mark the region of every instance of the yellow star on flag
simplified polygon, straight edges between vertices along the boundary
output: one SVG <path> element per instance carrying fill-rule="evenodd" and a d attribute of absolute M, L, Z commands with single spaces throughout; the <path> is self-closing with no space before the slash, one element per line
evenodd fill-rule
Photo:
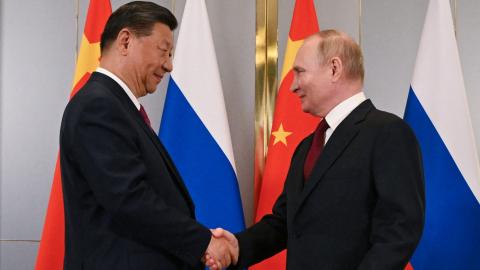
<path fill-rule="evenodd" d="M 283 123 L 281 123 L 277 131 L 272 132 L 272 134 L 275 138 L 273 145 L 278 144 L 276 143 L 281 142 L 286 146 L 287 144 L 287 139 L 285 139 L 293 133 L 291 132 L 285 131 L 283 127 Z"/>

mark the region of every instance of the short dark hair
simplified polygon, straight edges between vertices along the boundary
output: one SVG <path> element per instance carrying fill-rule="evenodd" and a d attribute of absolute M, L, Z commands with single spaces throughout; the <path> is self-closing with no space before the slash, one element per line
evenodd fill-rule
<path fill-rule="evenodd" d="M 111 45 L 111 43 L 115 40 L 122 29 L 127 28 L 133 32 L 133 34 L 139 37 L 144 36 L 149 36 L 155 23 L 161 23 L 167 25 L 172 31 L 177 27 L 178 23 L 174 15 L 167 9 L 152 2 L 140 1 L 134 1 L 123 5 L 110 15 L 101 37 L 100 47 L 102 52 Z"/>

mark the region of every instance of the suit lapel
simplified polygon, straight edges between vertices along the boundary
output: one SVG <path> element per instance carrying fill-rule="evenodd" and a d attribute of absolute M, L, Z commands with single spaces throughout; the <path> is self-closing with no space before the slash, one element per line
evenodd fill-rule
<path fill-rule="evenodd" d="M 173 162 L 168 152 L 163 145 L 156 134 L 151 128 L 151 127 L 146 124 L 139 113 L 135 110 L 133 113 L 136 115 L 135 119 L 140 126 L 141 126 L 143 130 L 148 136 L 155 146 L 160 153 L 162 157 L 170 171 L 174 175 L 174 179 L 180 188 L 192 211 L 193 214 L 194 210 L 194 205 L 193 201 L 190 196 L 187 188 L 184 183 Z"/>
<path fill-rule="evenodd" d="M 313 135 L 309 135 L 305 140 L 299 147 L 296 154 L 295 153 L 296 158 L 293 158 L 290 167 L 292 168 L 290 174 L 289 172 L 288 178 L 291 179 L 287 190 L 290 203 L 294 206 L 298 205 L 298 202 L 304 188 L 304 170 L 303 170 L 306 157 L 313 140 Z"/>
<path fill-rule="evenodd" d="M 374 107 L 370 100 L 367 100 L 363 102 L 346 117 L 335 130 L 327 142 L 320 157 L 317 161 L 310 176 L 305 183 L 304 187 L 300 195 L 295 213 L 299 210 L 306 199 L 321 180 L 326 172 L 334 163 L 343 152 L 357 134 L 361 126 L 361 123 L 365 118 L 368 112 Z M 303 160 L 305 160 L 308 150 L 305 151 Z"/>
<path fill-rule="evenodd" d="M 94 72 L 92 75 L 93 78 L 106 84 L 108 89 L 120 100 L 129 113 L 135 120 L 155 146 L 159 152 L 173 176 L 172 177 L 177 184 L 183 194 L 189 205 L 193 215 L 194 213 L 194 205 L 193 201 L 190 196 L 188 190 L 183 182 L 181 177 L 173 163 L 168 153 L 154 131 L 145 122 L 133 103 L 121 87 L 114 80 L 109 77 L 105 75 L 100 73 Z"/>

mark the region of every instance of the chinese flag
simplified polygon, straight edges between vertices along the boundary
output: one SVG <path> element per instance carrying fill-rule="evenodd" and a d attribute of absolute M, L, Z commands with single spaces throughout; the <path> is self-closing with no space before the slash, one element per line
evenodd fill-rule
<path fill-rule="evenodd" d="M 65 233 L 65 223 L 60 164 L 58 156 L 56 165 L 50 197 L 44 226 L 35 268 L 35 270 L 62 270 L 64 265 Z M 77 91 L 83 86 L 88 79 L 90 75 L 97 67 L 99 63 L 100 51 L 100 38 L 107 20 L 111 13 L 111 7 L 110 0 L 91 0 L 89 4 L 83 35 L 77 61 L 74 77 L 72 89 L 70 97 L 74 96 Z"/>
<path fill-rule="evenodd" d="M 309 36 L 319 31 L 318 23 L 314 4 L 312 0 L 297 0 L 295 4 L 285 55 L 279 90 L 277 97 L 272 127 L 272 133 L 270 137 L 263 179 L 261 184 L 255 218 L 256 223 L 265 215 L 271 213 L 273 205 L 283 188 L 284 182 L 290 165 L 290 161 L 294 151 L 301 140 L 315 130 L 320 118 L 316 118 L 302 111 L 301 106 L 300 99 L 290 91 L 290 87 L 293 81 L 293 74 L 292 67 L 296 54 L 304 39 Z M 285 269 L 286 255 L 285 251 L 255 265 L 251 269 L 256 270 Z"/>

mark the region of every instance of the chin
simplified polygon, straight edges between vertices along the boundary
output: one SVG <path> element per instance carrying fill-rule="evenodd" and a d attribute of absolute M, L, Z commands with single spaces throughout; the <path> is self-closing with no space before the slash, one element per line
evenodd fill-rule
<path fill-rule="evenodd" d="M 308 108 L 309 107 L 303 104 L 302 105 L 302 111 L 306 113 L 310 113 L 310 109 Z"/>
<path fill-rule="evenodd" d="M 155 87 L 156 88 L 146 89 L 146 94 L 154 94 L 152 93 L 156 92 L 157 88 Z"/>

